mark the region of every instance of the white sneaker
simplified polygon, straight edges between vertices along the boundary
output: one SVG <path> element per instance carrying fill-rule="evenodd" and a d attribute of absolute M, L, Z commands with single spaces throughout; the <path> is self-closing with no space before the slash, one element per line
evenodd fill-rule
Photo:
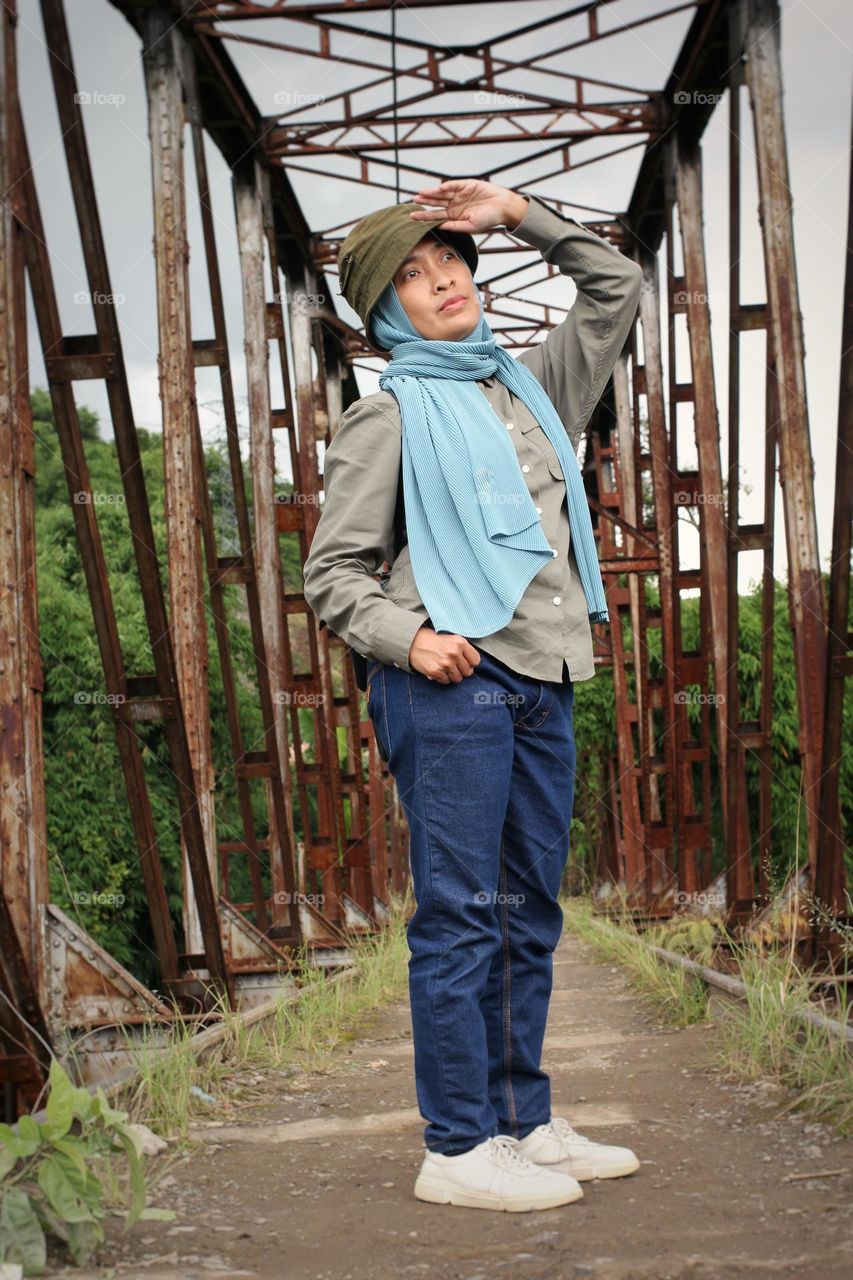
<path fill-rule="evenodd" d="M 555 1207 L 583 1198 L 583 1191 L 575 1178 L 561 1171 L 546 1169 L 518 1155 L 518 1140 L 507 1135 L 495 1135 L 463 1154 L 452 1156 L 427 1150 L 414 1190 L 416 1198 L 433 1203 L 512 1212 L 522 1212 Z"/>
<path fill-rule="evenodd" d="M 640 1168 L 640 1161 L 632 1150 L 626 1147 L 597 1143 L 579 1133 L 562 1117 L 556 1117 L 535 1129 L 518 1142 L 518 1149 L 520 1154 L 542 1166 L 566 1172 L 580 1182 L 598 1178 L 610 1178 L 628 1175 Z"/>

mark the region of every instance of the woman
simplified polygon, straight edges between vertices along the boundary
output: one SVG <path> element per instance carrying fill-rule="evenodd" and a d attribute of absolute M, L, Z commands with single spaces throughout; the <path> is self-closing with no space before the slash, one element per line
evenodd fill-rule
<path fill-rule="evenodd" d="M 514 1211 L 561 1205 L 583 1197 L 580 1181 L 631 1174 L 640 1164 L 630 1149 L 593 1143 L 550 1110 L 550 1081 L 540 1064 L 552 979 L 552 955 L 563 927 L 558 895 L 567 855 L 576 768 L 572 715 L 574 682 L 594 677 L 590 622 L 608 620 L 587 503 L 574 450 L 633 324 L 642 270 L 610 244 L 531 196 L 480 180 L 453 180 L 419 192 L 415 203 L 390 206 L 359 221 L 338 254 L 341 288 L 377 349 L 391 355 L 376 392 L 348 407 L 325 456 L 323 510 L 305 566 L 305 600 L 322 621 L 368 661 L 368 712 L 406 812 L 416 910 L 407 929 L 417 1092 L 427 1148 L 414 1195 L 433 1202 Z M 577 283 L 576 303 L 540 344 L 513 358 L 493 339 L 473 277 L 478 257 L 472 234 L 503 226 Z M 403 485 L 403 529 L 394 531 L 398 478 Z M 392 565 L 386 584 L 373 577 L 386 559 Z"/>

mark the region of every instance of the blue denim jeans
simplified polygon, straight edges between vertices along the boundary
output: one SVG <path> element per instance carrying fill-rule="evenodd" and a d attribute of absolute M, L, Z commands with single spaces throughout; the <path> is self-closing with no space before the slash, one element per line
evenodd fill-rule
<path fill-rule="evenodd" d="M 540 1064 L 552 979 L 552 957 L 564 923 L 557 896 L 568 855 L 576 760 L 573 726 L 573 686 L 564 663 L 562 682 L 542 681 L 521 675 L 480 649 L 481 660 L 472 675 L 446 685 L 375 660 L 368 669 L 367 710 L 394 778 L 409 826 L 411 875 L 417 907 L 408 925 L 409 977 L 417 1094 L 427 1148 L 447 1154 L 460 1153 L 498 1133 L 520 1138 L 550 1118 L 550 1080 Z"/>

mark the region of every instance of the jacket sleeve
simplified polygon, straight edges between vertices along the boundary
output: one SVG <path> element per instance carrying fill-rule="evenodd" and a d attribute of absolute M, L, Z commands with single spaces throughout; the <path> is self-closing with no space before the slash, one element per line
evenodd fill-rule
<path fill-rule="evenodd" d="M 643 270 L 638 263 L 573 219 L 564 217 L 528 194 L 528 209 L 522 221 L 509 233 L 539 249 L 543 258 L 575 281 L 577 296 L 565 319 L 551 329 L 541 343 L 522 352 L 517 358 L 534 374 L 557 409 L 575 448 L 603 391 L 637 314 Z"/>
<path fill-rule="evenodd" d="M 362 655 L 412 671 L 408 658 L 411 642 L 425 619 L 389 600 L 375 576 L 383 561 L 393 562 L 394 522 L 402 443 L 399 427 L 368 396 L 352 404 L 343 414 L 339 426 L 324 455 L 324 504 L 303 569 L 304 595 L 311 610 L 343 641 Z"/>

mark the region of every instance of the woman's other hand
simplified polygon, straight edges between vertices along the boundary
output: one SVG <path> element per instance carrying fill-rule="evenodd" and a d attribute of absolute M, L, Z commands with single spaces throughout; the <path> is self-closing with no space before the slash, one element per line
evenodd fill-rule
<path fill-rule="evenodd" d="M 409 664 L 418 672 L 440 683 L 459 683 L 465 677 L 472 675 L 480 660 L 480 653 L 465 637 L 451 633 L 438 633 L 424 624 L 416 633 L 409 651 Z"/>

